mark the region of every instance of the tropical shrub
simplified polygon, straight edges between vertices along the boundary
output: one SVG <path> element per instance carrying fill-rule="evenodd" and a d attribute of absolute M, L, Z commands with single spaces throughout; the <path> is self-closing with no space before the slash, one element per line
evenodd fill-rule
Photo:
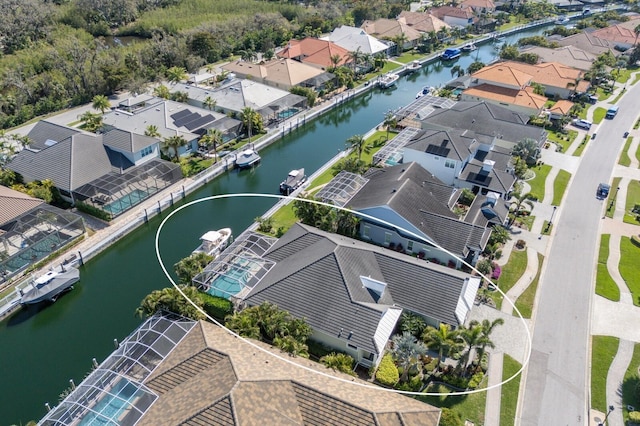
<path fill-rule="evenodd" d="M 399 384 L 396 388 L 403 391 L 415 392 L 419 392 L 422 388 L 424 384 L 420 375 L 414 375 L 409 381 Z"/>
<path fill-rule="evenodd" d="M 224 320 L 228 315 L 232 314 L 233 310 L 233 306 L 232 302 L 228 300 L 223 298 L 210 295 L 206 293 L 200 293 L 200 297 L 203 302 L 203 308 L 206 313 L 212 317 L 218 320 Z"/>
<path fill-rule="evenodd" d="M 471 389 L 477 389 L 484 377 L 484 373 L 483 372 L 479 372 L 475 374 L 474 374 L 468 383 L 468 388 Z"/>
<path fill-rule="evenodd" d="M 378 382 L 383 385 L 391 387 L 395 385 L 399 380 L 399 372 L 394 362 L 390 353 L 386 353 L 383 357 L 377 370 L 375 377 Z"/>
<path fill-rule="evenodd" d="M 629 421 L 633 423 L 640 423 L 640 412 L 638 411 L 631 411 L 633 412 L 629 412 Z"/>
<path fill-rule="evenodd" d="M 345 373 L 351 375 L 355 376 L 353 369 L 354 359 L 350 355 L 342 353 L 337 353 L 333 352 L 321 358 L 320 361 L 328 368 Z"/>
<path fill-rule="evenodd" d="M 439 426 L 463 426 L 464 422 L 463 421 L 458 413 L 448 408 L 442 408 L 441 416 L 440 419 Z"/>

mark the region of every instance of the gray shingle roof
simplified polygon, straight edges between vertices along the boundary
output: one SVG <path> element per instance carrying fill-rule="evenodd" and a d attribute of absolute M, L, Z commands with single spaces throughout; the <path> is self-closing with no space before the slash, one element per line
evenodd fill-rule
<path fill-rule="evenodd" d="M 103 134 L 103 144 L 118 151 L 124 152 L 135 153 L 147 147 L 158 143 L 158 139 L 144 135 L 138 134 L 123 130 L 117 129 L 113 129 Z"/>
<path fill-rule="evenodd" d="M 29 131 L 28 136 L 31 141 L 30 148 L 40 150 L 47 148 L 46 141 L 51 140 L 51 141 L 60 142 L 75 134 L 83 133 L 79 130 L 53 123 L 45 120 L 41 120 L 35 124 L 35 126 Z"/>
<path fill-rule="evenodd" d="M 38 180 L 51 179 L 57 187 L 64 190 L 71 191 L 111 171 L 111 165 L 105 148 L 100 136 L 78 133 L 43 150 L 35 152 L 26 149 L 21 151 L 11 162 L 8 166 L 11 170 L 21 174 L 27 180 Z"/>
<path fill-rule="evenodd" d="M 477 145 L 476 139 L 477 135 L 473 132 L 465 130 L 453 129 L 447 130 L 427 130 L 421 132 L 413 138 L 405 147 L 411 149 L 436 155 L 458 161 L 464 161 Z M 482 137 L 483 141 L 487 137 Z"/>
<path fill-rule="evenodd" d="M 257 284 L 244 300 L 250 305 L 257 305 L 265 301 L 274 303 L 297 317 L 305 317 L 313 329 L 347 340 L 359 348 L 376 353 L 373 337 L 384 310 L 393 305 L 419 313 L 453 325 L 458 325 L 455 311 L 467 274 L 339 235 L 327 233 L 302 224 L 296 224 L 263 256 L 277 263 L 262 280 Z M 386 283 L 387 287 L 379 301 L 363 287 L 360 276 L 368 277 Z"/>
<path fill-rule="evenodd" d="M 508 193 L 512 188 L 517 178 L 512 173 L 508 171 L 511 158 L 510 150 L 496 146 L 489 153 L 480 152 L 464 167 L 458 179 L 485 187 L 489 190 L 503 194 Z M 487 173 L 482 171 L 483 164 L 485 160 L 494 162 L 491 171 Z"/>
<path fill-rule="evenodd" d="M 525 138 L 530 138 L 541 142 L 546 140 L 546 132 L 539 127 L 526 125 L 529 117 L 520 115 L 506 108 L 491 103 L 467 101 L 456 102 L 451 108 L 434 110 L 430 115 L 422 120 L 424 129 L 444 129 L 448 128 L 473 131 L 477 134 L 494 137 L 515 143 Z"/>
<path fill-rule="evenodd" d="M 487 239 L 491 231 L 490 229 L 460 220 L 456 217 L 448 217 L 425 211 L 420 211 L 419 216 L 420 220 L 418 228 L 428 235 L 442 247 L 456 255 L 465 258 L 468 254 L 470 248 L 476 250 L 484 248 Z"/>

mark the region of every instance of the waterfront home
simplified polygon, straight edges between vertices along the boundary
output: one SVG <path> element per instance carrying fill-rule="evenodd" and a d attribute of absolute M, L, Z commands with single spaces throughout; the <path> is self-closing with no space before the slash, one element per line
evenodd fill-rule
<path fill-rule="evenodd" d="M 182 175 L 178 165 L 170 163 L 159 158 L 159 141 L 155 138 L 118 129 L 112 129 L 100 134 L 92 134 L 71 129 L 45 121 L 39 121 L 28 134 L 31 144 L 17 154 L 6 167 L 21 175 L 25 182 L 38 180 L 51 179 L 63 199 L 71 203 L 82 202 L 104 211 L 112 216 L 117 216 L 154 194 L 181 179 Z"/>
<path fill-rule="evenodd" d="M 406 396 L 377 389 L 374 385 L 348 375 L 337 372 L 304 358 L 282 358 L 282 353 L 261 342 L 246 343 L 217 326 L 203 321 L 196 322 L 168 313 L 158 313 L 145 321 L 124 340 L 112 354 L 95 369 L 39 422 L 44 426 L 70 424 L 108 423 L 143 426 L 169 426 L 189 424 L 214 425 L 237 425 L 260 424 L 271 425 L 298 424 L 375 425 L 438 426 L 440 409 Z"/>
<path fill-rule="evenodd" d="M 309 87 L 320 91 L 328 81 L 332 81 L 334 78 L 333 74 L 328 73 L 316 67 L 290 59 L 275 59 L 268 62 L 258 64 L 241 60 L 234 61 L 222 66 L 223 70 L 234 74 L 242 78 L 247 78 L 267 85 L 285 90 L 290 90 L 293 86 Z"/>
<path fill-rule="evenodd" d="M 499 194 L 491 192 L 485 195 L 479 193 L 466 211 L 453 211 L 454 207 L 460 209 L 458 201 L 462 191 L 444 183 L 416 162 L 407 162 L 395 166 L 371 169 L 362 177 L 366 182 L 346 198 L 333 197 L 337 185 L 349 178 L 344 170 L 315 195 L 318 199 L 368 215 L 360 219 L 359 236 L 362 240 L 410 254 L 424 257 L 443 264 L 452 264 L 457 268 L 463 267 L 460 258 L 473 266 L 486 245 L 494 224 L 501 224 L 506 221 L 507 209 Z"/>
<path fill-rule="evenodd" d="M 568 118 L 571 110 L 574 104 L 573 102 L 566 100 L 559 100 L 552 106 L 548 110 L 550 120 L 560 120 L 564 118 Z"/>
<path fill-rule="evenodd" d="M 475 16 L 473 9 L 470 7 L 441 6 L 430 9 L 430 13 L 443 21 L 453 27 L 465 28 L 473 24 Z"/>
<path fill-rule="evenodd" d="M 460 94 L 460 101 L 485 101 L 506 107 L 521 114 L 532 116 L 538 116 L 542 111 L 548 99 L 547 97 L 534 93 L 533 88 L 529 86 L 522 89 L 517 89 L 509 88 L 487 84 L 480 84 L 463 90 Z"/>
<path fill-rule="evenodd" d="M 180 83 L 175 84 L 170 90 L 174 92 L 181 91 L 188 94 L 187 103 L 203 109 L 211 110 L 226 115 L 210 124 L 212 127 L 221 130 L 225 140 L 233 139 L 240 133 L 241 121 L 228 116 L 240 114 L 244 108 L 249 107 L 253 109 L 261 115 L 267 124 L 271 120 L 279 118 L 294 111 L 301 111 L 307 107 L 307 97 L 296 95 L 284 90 L 246 79 L 233 78 L 224 82 L 218 87 L 195 87 Z M 208 102 L 214 102 L 216 106 L 207 107 Z"/>
<path fill-rule="evenodd" d="M 63 248 L 80 237 L 84 235 L 85 230 L 82 218 L 76 214 L 48 205 L 44 201 L 0 185 L 0 284 L 9 278 L 51 254 Z"/>
<path fill-rule="evenodd" d="M 569 66 L 554 62 L 548 62 L 531 65 L 523 62 L 513 61 L 506 61 L 494 66 L 505 66 L 520 71 L 531 76 L 531 82 L 543 85 L 545 96 L 563 99 L 567 99 L 576 93 L 586 93 L 590 86 L 589 80 L 584 79 L 585 72 L 579 69 L 573 68 Z"/>
<path fill-rule="evenodd" d="M 392 41 L 397 40 L 402 37 L 404 41 L 403 45 L 400 47 L 400 51 L 411 49 L 416 47 L 422 36 L 422 34 L 417 30 L 408 25 L 404 18 L 392 19 L 380 18 L 374 21 L 367 20 L 360 26 L 366 33 L 379 39 L 383 39 Z"/>
<path fill-rule="evenodd" d="M 493 0 L 465 0 L 460 4 L 461 8 L 465 8 L 469 7 L 477 14 L 492 14 L 495 10 L 496 6 Z"/>
<path fill-rule="evenodd" d="M 394 53 L 394 44 L 389 42 L 385 43 L 370 35 L 360 28 L 342 25 L 331 32 L 327 37 L 323 37 L 323 39 L 329 40 L 351 52 L 359 51 L 360 53 L 373 55 L 380 54 L 388 56 Z"/>
<path fill-rule="evenodd" d="M 553 62 L 584 71 L 588 71 L 592 66 L 597 57 L 597 56 L 575 46 L 565 46 L 557 48 L 550 48 L 538 46 L 530 46 L 520 50 L 521 54 L 529 53 L 537 55 L 539 58 L 539 62 Z"/>
<path fill-rule="evenodd" d="M 608 52 L 615 56 L 619 56 L 623 53 L 615 49 L 616 42 L 597 37 L 588 32 L 582 31 L 582 32 L 565 37 L 555 37 L 557 36 L 550 37 L 550 41 L 553 41 L 564 47 L 569 46 L 573 46 L 596 56 L 596 57 L 604 53 Z"/>
<path fill-rule="evenodd" d="M 407 25 L 422 33 L 438 32 L 444 28 L 448 30 L 450 29 L 450 25 L 428 12 L 422 12 L 402 11 L 398 17 L 400 19 L 404 19 Z"/>
<path fill-rule="evenodd" d="M 464 323 L 473 305 L 480 279 L 457 270 L 392 250 L 296 223 L 261 256 L 274 265 L 257 283 L 251 283 L 249 293 L 241 299 L 244 304 L 252 306 L 268 301 L 289 312 L 295 317 L 305 318 L 313 330 L 312 338 L 334 349 L 348 353 L 360 364 L 367 368 L 377 366 L 403 309 L 422 316 L 427 324 L 437 327 L 441 324 L 448 324 L 455 328 Z"/>
<path fill-rule="evenodd" d="M 317 67 L 323 71 L 336 66 L 348 65 L 352 60 L 349 51 L 328 40 L 323 40 L 311 37 L 307 37 L 301 40 L 291 39 L 283 49 L 277 52 L 278 58 L 287 58 L 296 60 L 303 63 Z M 336 63 L 333 58 L 339 58 Z"/>

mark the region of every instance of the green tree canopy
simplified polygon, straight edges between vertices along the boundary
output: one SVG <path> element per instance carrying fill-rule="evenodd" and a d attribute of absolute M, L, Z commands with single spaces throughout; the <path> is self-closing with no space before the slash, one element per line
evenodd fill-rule
<path fill-rule="evenodd" d="M 170 287 L 159 290 L 155 290 L 145 297 L 138 308 L 136 309 L 136 313 L 139 317 L 144 318 L 151 316 L 159 310 L 165 310 L 196 320 L 204 319 L 204 315 L 195 307 L 174 287 Z M 203 303 L 199 296 L 198 290 L 192 286 L 179 286 L 185 295 L 199 307 L 203 308 Z"/>

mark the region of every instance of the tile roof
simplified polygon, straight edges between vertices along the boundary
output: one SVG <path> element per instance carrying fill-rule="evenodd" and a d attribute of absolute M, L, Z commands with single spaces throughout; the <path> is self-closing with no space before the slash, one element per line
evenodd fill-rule
<path fill-rule="evenodd" d="M 549 62 L 532 65 L 521 62 L 513 61 L 502 62 L 506 66 L 531 75 L 534 82 L 550 87 L 569 88 L 574 88 L 577 81 L 583 77 L 584 73 L 583 71 L 555 62 Z"/>
<path fill-rule="evenodd" d="M 505 63 L 498 63 L 492 65 L 486 66 L 471 75 L 472 78 L 490 82 L 495 82 L 501 85 L 507 85 L 513 88 L 523 89 L 525 87 L 531 84 L 533 78 L 531 74 L 526 72 L 521 71 L 514 67 L 510 67 Z"/>
<path fill-rule="evenodd" d="M 15 219 L 25 213 L 42 204 L 45 201 L 30 196 L 24 193 L 0 185 L 0 226 L 10 221 Z"/>
<path fill-rule="evenodd" d="M 574 46 L 591 54 L 598 56 L 603 53 L 608 52 L 612 53 L 615 57 L 623 54 L 615 49 L 616 42 L 614 42 L 599 38 L 592 35 L 587 32 L 583 31 L 582 32 L 555 40 L 560 46 Z"/>
<path fill-rule="evenodd" d="M 144 148 L 158 143 L 158 139 L 144 135 L 134 133 L 119 129 L 112 129 L 103 134 L 103 144 L 118 151 L 130 153 L 135 153 L 142 150 Z"/>
<path fill-rule="evenodd" d="M 589 70 L 597 56 L 575 46 L 565 46 L 553 49 L 551 48 L 536 46 L 532 46 L 521 50 L 521 53 L 530 53 L 538 55 L 540 59 L 540 62 L 554 62 L 585 71 Z"/>
<path fill-rule="evenodd" d="M 591 34 L 592 36 L 612 42 L 625 44 L 627 45 L 631 45 L 635 44 L 636 40 L 636 35 L 632 28 L 627 28 L 622 25 L 612 25 L 607 27 L 594 30 Z"/>
<path fill-rule="evenodd" d="M 556 102 L 549 110 L 549 111 L 565 115 L 569 113 L 570 109 L 573 107 L 574 103 L 570 101 L 562 99 Z"/>
<path fill-rule="evenodd" d="M 27 135 L 30 140 L 30 147 L 34 149 L 41 150 L 47 148 L 47 141 L 52 141 L 59 142 L 68 138 L 73 135 L 80 133 L 86 133 L 74 128 L 69 127 L 53 123 L 45 120 L 42 120 L 37 122 Z"/>
<path fill-rule="evenodd" d="M 351 52 L 354 52 L 358 50 L 363 53 L 374 54 L 387 51 L 390 47 L 376 38 L 368 34 L 363 29 L 344 25 L 334 29 L 327 38 L 329 40 L 346 49 Z"/>
<path fill-rule="evenodd" d="M 495 3 L 491 0 L 465 0 L 461 3 L 461 7 L 466 8 L 464 7 L 479 8 L 483 8 L 488 10 L 492 10 L 496 7 Z"/>
<path fill-rule="evenodd" d="M 89 182 L 110 172 L 112 167 L 105 147 L 102 142 L 102 137 L 97 135 L 90 135 L 79 133 L 36 152 L 28 149 L 23 150 L 7 165 L 10 169 L 22 175 L 28 180 L 38 180 L 51 179 L 59 189 L 72 191 Z"/>
<path fill-rule="evenodd" d="M 312 78 L 321 75 L 323 71 L 315 67 L 290 59 L 276 59 L 263 64 L 255 64 L 239 60 L 225 65 L 222 68 L 227 71 L 251 76 L 260 79 L 283 85 L 287 87 L 297 85 Z"/>
<path fill-rule="evenodd" d="M 159 397 L 139 421 L 137 426 L 202 425 L 250 425 L 254 424 L 339 425 L 385 425 L 394 418 L 401 419 L 404 426 L 437 426 L 440 415 L 439 409 L 411 398 L 377 389 L 373 386 L 350 376 L 333 372 L 314 362 L 301 358 L 288 358 L 293 362 L 304 366 L 311 370 L 299 369 L 286 362 L 269 355 L 270 347 L 259 342 L 253 342 L 265 349 L 267 353 L 246 344 L 215 325 L 200 321 L 146 380 L 147 384 L 155 383 L 167 374 L 173 374 L 175 386 L 165 392 L 160 393 Z M 214 363 L 194 364 L 193 360 L 205 352 L 214 353 L 218 360 Z M 313 372 L 317 371 L 363 385 L 356 387 Z M 185 365 L 189 363 L 187 375 L 178 375 Z"/>
<path fill-rule="evenodd" d="M 428 12 L 418 12 L 402 11 L 398 17 L 404 19 L 407 24 L 416 30 L 424 33 L 437 32 L 443 28 L 451 29 L 450 25 Z"/>
<path fill-rule="evenodd" d="M 544 106 L 548 99 L 544 96 L 536 94 L 531 90 L 519 90 L 497 86 L 489 84 L 483 84 L 471 87 L 462 91 L 463 97 L 467 96 L 509 104 L 529 108 L 540 111 Z"/>
<path fill-rule="evenodd" d="M 361 27 L 365 32 L 378 38 L 392 39 L 403 34 L 406 38 L 407 41 L 414 41 L 421 38 L 421 33 L 407 24 L 403 18 L 395 19 L 389 19 L 381 18 L 374 21 L 365 20 Z"/>
<path fill-rule="evenodd" d="M 489 102 L 473 101 L 461 101 L 449 108 L 437 109 L 422 120 L 422 128 L 427 129 L 448 129 L 448 128 L 472 131 L 479 135 L 494 137 L 515 143 L 525 138 L 530 138 L 541 142 L 546 140 L 546 132 L 539 127 L 526 125 L 529 117 L 523 114 L 519 114 L 506 108 Z"/>
<path fill-rule="evenodd" d="M 463 7 L 443 6 L 431 9 L 431 14 L 432 14 L 442 20 L 445 17 L 452 17 L 464 19 L 469 19 L 475 16 L 473 11 L 471 7 Z"/>
<path fill-rule="evenodd" d="M 328 233 L 297 223 L 263 256 L 277 263 L 251 291 L 244 301 L 250 305 L 257 305 L 265 301 L 274 303 L 298 317 L 305 317 L 313 329 L 349 342 L 355 346 L 373 353 L 381 352 L 374 344 L 373 337 L 384 312 L 393 306 L 415 312 L 455 326 L 460 325 L 455 311 L 469 275 L 459 271 L 425 262 L 397 252 L 338 235 Z M 381 298 L 377 300 L 363 286 L 361 275 L 386 283 L 386 288 Z"/>
<path fill-rule="evenodd" d="M 351 60 L 349 51 L 328 40 L 322 40 L 310 37 L 300 40 L 292 39 L 282 50 L 277 53 L 277 57 L 284 58 L 297 59 L 304 63 L 315 64 L 326 68 L 334 66 L 332 59 L 336 54 L 341 58 L 337 65 L 343 65 L 347 63 Z"/>

